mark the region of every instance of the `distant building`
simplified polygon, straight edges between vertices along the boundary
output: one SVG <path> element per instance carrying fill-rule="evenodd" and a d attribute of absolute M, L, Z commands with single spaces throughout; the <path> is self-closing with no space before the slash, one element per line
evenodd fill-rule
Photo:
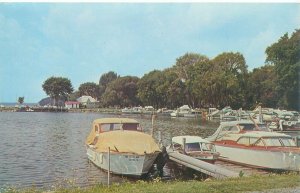
<path fill-rule="evenodd" d="M 74 108 L 79 108 L 80 102 L 76 101 L 66 101 L 65 103 L 65 107 L 69 109 Z"/>
<path fill-rule="evenodd" d="M 99 106 L 99 102 L 97 100 L 90 96 L 82 96 L 78 98 L 77 101 L 81 103 L 80 104 L 86 107 L 87 108 L 97 108 Z"/>

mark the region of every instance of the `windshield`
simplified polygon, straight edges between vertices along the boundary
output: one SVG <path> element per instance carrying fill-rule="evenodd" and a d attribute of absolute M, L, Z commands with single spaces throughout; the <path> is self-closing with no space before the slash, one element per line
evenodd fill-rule
<path fill-rule="evenodd" d="M 118 130 L 128 130 L 139 131 L 142 129 L 140 128 L 138 123 L 109 123 L 107 124 L 101 124 L 101 132 L 104 132 Z"/>
<path fill-rule="evenodd" d="M 200 144 L 198 143 L 186 143 L 186 150 L 187 152 L 194 151 L 201 151 L 200 146 Z"/>
<path fill-rule="evenodd" d="M 252 131 L 257 130 L 257 129 L 254 124 L 248 123 L 250 124 L 239 124 L 240 128 L 243 130 L 248 131 Z M 257 126 L 261 129 L 259 130 L 265 131 L 269 131 L 266 126 L 265 124 L 257 124 Z"/>
<path fill-rule="evenodd" d="M 214 144 L 208 143 L 201 143 L 201 147 L 203 151 L 215 151 L 215 147 Z"/>

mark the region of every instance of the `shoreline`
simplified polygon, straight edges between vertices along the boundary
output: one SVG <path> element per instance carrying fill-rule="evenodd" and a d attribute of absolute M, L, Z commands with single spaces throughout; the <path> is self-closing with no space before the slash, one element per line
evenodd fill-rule
<path fill-rule="evenodd" d="M 264 192 L 298 192 L 300 189 L 300 177 L 298 173 L 288 173 L 284 174 L 274 174 L 263 176 L 258 176 L 230 178 L 220 180 L 214 179 L 209 179 L 202 181 L 193 180 L 185 181 L 181 181 L 177 180 L 173 181 L 161 181 L 160 177 L 150 182 L 142 181 L 122 183 L 123 184 L 115 183 L 112 184 L 108 187 L 105 183 L 83 188 L 78 187 L 75 185 L 65 188 L 59 187 L 55 187 L 51 190 L 39 189 L 36 187 L 20 189 L 12 188 L 7 189 L 2 193 L 30 193 L 28 192 L 37 193 L 85 193 L 108 192 L 114 193 L 141 192 L 171 192 L 169 193 L 178 192 L 231 192 L 245 192 L 249 193 Z"/>

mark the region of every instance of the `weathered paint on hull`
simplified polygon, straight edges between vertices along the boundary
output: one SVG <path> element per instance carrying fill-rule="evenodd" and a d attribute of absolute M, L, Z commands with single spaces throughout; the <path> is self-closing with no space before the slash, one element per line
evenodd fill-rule
<path fill-rule="evenodd" d="M 269 169 L 280 170 L 285 170 L 300 171 L 300 154 L 286 152 L 276 151 L 271 151 L 257 150 L 241 148 L 231 147 L 219 145 L 216 144 L 216 151 L 220 153 L 220 159 L 232 162 L 250 166 L 257 168 Z"/>
<path fill-rule="evenodd" d="M 151 154 L 139 155 L 127 154 L 123 153 L 117 154 L 111 153 L 110 156 L 110 171 L 115 174 L 123 175 L 127 175 L 134 176 L 138 177 L 149 172 L 150 169 L 159 153 L 158 151 L 157 153 Z M 91 148 L 87 147 L 87 155 L 89 159 L 90 160 L 97 166 L 107 171 L 108 169 L 108 153 L 106 152 L 102 153 L 94 151 Z"/>

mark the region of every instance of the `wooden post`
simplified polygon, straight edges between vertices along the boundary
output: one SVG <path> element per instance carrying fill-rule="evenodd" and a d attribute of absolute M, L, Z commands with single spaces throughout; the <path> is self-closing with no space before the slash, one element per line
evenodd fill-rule
<path fill-rule="evenodd" d="M 261 106 L 259 106 L 259 123 L 263 123 L 263 119 L 262 110 Z"/>
<path fill-rule="evenodd" d="M 183 145 L 183 153 L 186 154 L 186 138 L 184 138 L 182 139 Z"/>
<path fill-rule="evenodd" d="M 154 132 L 154 121 L 155 115 L 153 113 L 152 118 L 152 127 L 151 136 L 153 136 Z"/>
<path fill-rule="evenodd" d="M 158 143 L 161 148 L 162 146 L 162 142 L 161 131 L 158 131 Z"/>
<path fill-rule="evenodd" d="M 108 147 L 108 179 L 107 184 L 108 182 L 108 188 L 110 185 L 110 147 Z"/>

